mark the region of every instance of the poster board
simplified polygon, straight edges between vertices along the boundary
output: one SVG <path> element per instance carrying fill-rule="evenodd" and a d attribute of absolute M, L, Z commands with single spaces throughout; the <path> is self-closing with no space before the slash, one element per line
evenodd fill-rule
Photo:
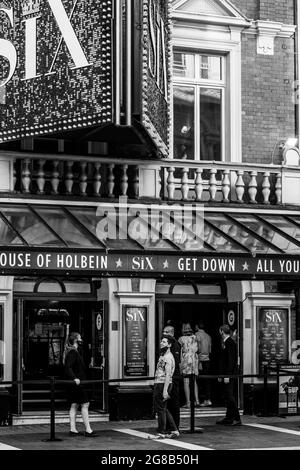
<path fill-rule="evenodd" d="M 3 380 L 4 371 L 5 357 L 5 352 L 4 333 L 4 313 L 3 304 L 0 304 L 0 380 Z"/>
<path fill-rule="evenodd" d="M 293 365 L 283 365 L 282 368 L 286 371 L 291 371 L 291 376 L 279 376 L 278 404 L 278 409 L 279 415 L 287 415 L 300 414 L 300 395 L 298 391 L 298 387 L 297 382 L 295 379 L 294 373 L 300 370 L 299 365 L 291 366 Z"/>
<path fill-rule="evenodd" d="M 147 332 L 148 310 L 147 306 L 135 306 L 127 305 L 123 307 L 123 329 L 124 333 L 123 337 L 124 339 L 123 358 L 124 364 L 123 371 L 125 377 L 139 377 L 148 375 L 147 350 Z"/>
<path fill-rule="evenodd" d="M 257 319 L 258 369 L 260 374 L 262 374 L 265 365 L 276 368 L 276 364 L 287 364 L 289 361 L 289 308 L 262 307 L 258 307 L 257 312 Z"/>

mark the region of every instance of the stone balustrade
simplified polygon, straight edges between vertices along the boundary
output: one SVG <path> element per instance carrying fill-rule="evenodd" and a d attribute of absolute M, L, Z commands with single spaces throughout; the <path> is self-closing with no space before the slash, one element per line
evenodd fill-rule
<path fill-rule="evenodd" d="M 273 165 L 263 166 L 244 164 L 226 164 L 217 162 L 181 163 L 173 161 L 172 165 L 164 165 L 164 198 L 168 200 L 190 201 L 216 203 L 220 202 L 225 203 L 278 205 L 282 203 L 282 167 Z"/>
<path fill-rule="evenodd" d="M 13 188 L 15 193 L 27 194 L 40 196 L 49 195 L 55 196 L 62 195 L 70 197 L 75 196 L 79 197 L 114 198 L 121 196 L 127 196 L 134 199 L 139 197 L 139 167 L 136 163 L 129 165 L 124 162 L 114 162 L 110 160 L 102 161 L 96 158 L 72 158 L 55 156 L 51 158 L 26 158 L 16 159 L 14 165 Z"/>
<path fill-rule="evenodd" d="M 299 182 L 300 174 L 300 169 L 296 167 L 286 167 L 278 165 L 261 165 L 215 162 L 191 162 L 179 160 L 125 160 L 93 156 L 84 157 L 64 155 L 39 155 L 14 153 L 12 192 L 18 194 L 44 196 L 90 197 L 111 199 L 123 196 L 133 199 L 148 197 L 168 201 L 174 201 L 208 203 L 221 203 L 279 205 L 283 203 L 283 195 L 288 194 L 289 188 L 285 187 L 290 181 Z M 299 200 L 293 202 L 293 194 L 289 203 L 300 204 L 300 193 Z M 289 174 L 289 179 L 285 178 L 285 172 Z"/>

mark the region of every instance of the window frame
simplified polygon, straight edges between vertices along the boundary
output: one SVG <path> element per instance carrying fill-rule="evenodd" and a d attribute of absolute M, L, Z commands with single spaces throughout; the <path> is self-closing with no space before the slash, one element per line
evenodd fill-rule
<path fill-rule="evenodd" d="M 194 55 L 194 78 L 188 77 L 175 76 L 173 67 L 173 78 L 172 91 L 176 87 L 189 87 L 194 89 L 194 158 L 189 158 L 188 161 L 207 161 L 200 158 L 201 156 L 201 135 L 199 131 L 200 127 L 201 111 L 201 89 L 207 89 L 220 90 L 221 94 L 221 128 L 220 133 L 221 143 L 220 147 L 221 151 L 220 160 L 221 162 L 225 160 L 226 142 L 226 115 L 227 101 L 226 97 L 228 93 L 227 90 L 227 58 L 226 54 L 215 53 L 198 50 L 190 50 L 182 48 L 174 48 L 173 55 L 173 61 L 174 59 L 174 54 L 178 53 Z M 219 80 L 207 79 L 201 78 L 201 56 L 216 57 L 221 58 L 221 79 Z M 172 148 L 174 152 L 174 127 L 172 127 Z M 173 118 L 174 120 L 174 101 L 172 104 Z"/>
<path fill-rule="evenodd" d="M 193 27 L 184 27 L 184 25 L 176 25 L 174 29 L 173 38 L 173 52 L 182 51 L 189 53 L 194 53 L 214 55 L 222 55 L 226 56 L 226 80 L 227 86 L 225 99 L 223 109 L 227 113 L 224 113 L 226 142 L 224 140 L 223 162 L 238 163 L 242 163 L 242 103 L 241 80 L 241 27 L 232 27 L 231 32 L 217 30 L 207 25 L 204 30 Z M 174 133 L 173 92 L 171 95 L 171 107 L 172 111 L 171 116 L 170 141 L 170 158 L 174 159 Z M 174 81 L 178 79 L 172 75 L 172 90 Z M 196 160 L 198 163 L 202 160 Z M 187 38 L 187 31 L 189 35 Z M 191 162 L 195 160 L 188 160 Z"/>

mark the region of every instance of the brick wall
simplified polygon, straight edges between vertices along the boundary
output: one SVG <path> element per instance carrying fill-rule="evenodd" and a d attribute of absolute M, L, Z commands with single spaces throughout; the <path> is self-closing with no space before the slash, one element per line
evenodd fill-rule
<path fill-rule="evenodd" d="M 259 11 L 259 0 L 232 0 L 232 2 L 247 18 L 252 19 L 258 19 Z"/>
<path fill-rule="evenodd" d="M 279 38 L 275 39 L 275 51 L 274 56 L 258 55 L 256 51 L 256 36 L 244 35 L 242 46 L 242 120 L 243 150 L 243 161 L 251 163 L 271 163 L 273 150 L 274 150 L 274 163 L 279 163 L 281 159 L 278 148 L 273 149 L 277 141 L 295 135 L 295 114 L 293 98 L 294 94 L 293 84 L 294 78 L 294 46 L 293 39 Z"/>
<path fill-rule="evenodd" d="M 255 35 L 244 34 L 242 45 L 242 109 L 243 161 L 251 163 L 271 163 L 273 154 L 273 163 L 281 163 L 280 152 L 276 143 L 279 139 L 284 139 L 295 134 L 294 86 L 294 39 L 275 38 L 275 56 L 258 55 L 256 51 L 256 43 L 257 39 Z M 294 0 L 232 0 L 233 4 L 250 19 L 268 20 L 290 24 L 294 24 Z"/>
<path fill-rule="evenodd" d="M 257 19 L 266 20 L 277 21 L 289 24 L 294 24 L 294 0 L 232 0 L 232 3 L 246 16 L 251 19 Z"/>

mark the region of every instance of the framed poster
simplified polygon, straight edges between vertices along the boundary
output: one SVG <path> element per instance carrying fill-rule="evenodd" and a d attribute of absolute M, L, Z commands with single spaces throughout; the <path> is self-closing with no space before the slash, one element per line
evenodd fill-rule
<path fill-rule="evenodd" d="M 4 333 L 4 311 L 3 306 L 4 305 L 0 304 L 0 380 L 3 380 L 4 370 L 5 356 L 5 352 Z"/>
<path fill-rule="evenodd" d="M 275 368 L 277 363 L 281 364 L 285 364 L 289 362 L 289 308 L 258 307 L 257 312 L 257 325 L 258 357 L 258 370 L 262 375 L 264 366 L 267 365 Z"/>
<path fill-rule="evenodd" d="M 147 332 L 148 308 L 145 306 L 129 306 L 127 305 L 123 307 L 123 339 L 124 343 L 123 354 L 123 369 L 125 377 L 144 376 L 148 376 L 147 351 Z"/>
<path fill-rule="evenodd" d="M 299 414 L 300 412 L 300 395 L 298 389 L 297 381 L 294 374 L 295 372 L 299 372 L 299 365 L 295 366 L 288 365 L 286 366 L 283 365 L 283 370 L 292 372 L 290 376 L 279 376 L 278 405 L 278 410 L 280 415 Z"/>

